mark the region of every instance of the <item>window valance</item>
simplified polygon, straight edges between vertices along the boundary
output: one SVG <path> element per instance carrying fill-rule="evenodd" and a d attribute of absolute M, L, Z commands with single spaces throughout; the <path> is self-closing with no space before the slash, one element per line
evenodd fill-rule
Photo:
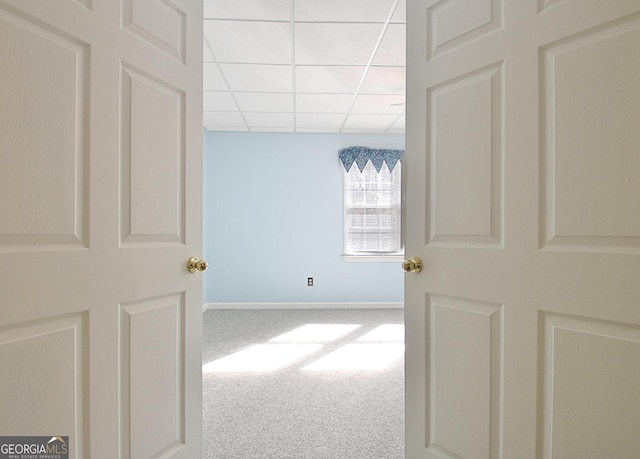
<path fill-rule="evenodd" d="M 390 172 L 392 171 L 397 163 L 404 156 L 405 150 L 372 149 L 360 146 L 354 146 L 343 149 L 339 151 L 339 157 L 347 173 L 355 161 L 361 173 L 370 160 L 372 164 L 378 173 L 385 162 Z"/>

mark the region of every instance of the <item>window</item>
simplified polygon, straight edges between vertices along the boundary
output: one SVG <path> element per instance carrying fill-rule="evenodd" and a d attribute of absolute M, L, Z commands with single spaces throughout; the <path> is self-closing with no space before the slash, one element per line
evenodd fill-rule
<path fill-rule="evenodd" d="M 344 246 L 345 256 L 366 257 L 376 257 L 402 254 L 401 228 L 401 164 L 399 160 L 390 172 L 386 162 L 377 170 L 372 161 L 368 161 L 362 170 L 352 164 L 348 171 L 344 171 Z"/>

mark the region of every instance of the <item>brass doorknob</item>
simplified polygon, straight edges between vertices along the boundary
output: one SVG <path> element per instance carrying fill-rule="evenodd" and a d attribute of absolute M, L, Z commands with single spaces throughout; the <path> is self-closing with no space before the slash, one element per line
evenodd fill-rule
<path fill-rule="evenodd" d="M 204 260 L 202 260 L 196 257 L 192 257 L 188 260 L 187 264 L 187 268 L 190 273 L 202 272 L 207 270 L 208 266 L 208 263 Z"/>
<path fill-rule="evenodd" d="M 404 260 L 402 264 L 402 268 L 405 272 L 410 273 L 414 273 L 416 274 L 422 271 L 423 265 L 422 260 L 418 257 L 412 257 L 412 259 Z"/>

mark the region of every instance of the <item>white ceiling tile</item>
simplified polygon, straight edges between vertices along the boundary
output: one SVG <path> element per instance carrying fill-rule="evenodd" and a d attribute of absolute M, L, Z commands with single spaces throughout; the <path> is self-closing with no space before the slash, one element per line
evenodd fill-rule
<path fill-rule="evenodd" d="M 339 133 L 342 132 L 338 129 L 333 129 L 314 127 L 310 127 L 308 128 L 296 128 L 295 132 L 300 133 Z"/>
<path fill-rule="evenodd" d="M 248 112 L 293 112 L 293 95 L 289 93 L 267 93 L 245 92 L 235 92 L 235 97 L 241 109 L 242 110 Z"/>
<path fill-rule="evenodd" d="M 361 93 L 378 94 L 405 94 L 405 67 L 371 67 L 369 70 L 361 88 Z"/>
<path fill-rule="evenodd" d="M 341 0 L 295 0 L 294 4 L 295 16 L 296 21 L 340 22 L 381 22 L 385 21 L 390 13 L 393 4 L 393 0 L 351 0 L 347 1 Z"/>
<path fill-rule="evenodd" d="M 213 132 L 248 132 L 248 129 L 245 127 L 227 127 L 209 126 L 205 125 L 204 128 L 205 130 Z"/>
<path fill-rule="evenodd" d="M 364 134 L 362 133 L 371 134 L 382 134 L 386 132 L 386 129 L 380 128 L 368 127 L 366 128 L 344 128 L 339 132 L 346 134 Z"/>
<path fill-rule="evenodd" d="M 245 118 L 250 129 L 252 130 L 270 128 L 276 128 L 293 130 L 293 113 L 265 113 L 247 112 L 245 114 Z"/>
<path fill-rule="evenodd" d="M 246 130 L 246 125 L 240 113 L 238 112 L 204 112 L 203 119 L 204 126 L 208 129 L 212 129 L 223 130 L 227 129 L 240 130 Z"/>
<path fill-rule="evenodd" d="M 203 97 L 203 103 L 204 111 L 238 111 L 238 107 L 230 92 L 205 91 Z"/>
<path fill-rule="evenodd" d="M 207 37 L 203 37 L 203 62 L 207 63 L 210 62 L 215 62 L 215 58 L 212 53 L 211 48 L 206 38 Z"/>
<path fill-rule="evenodd" d="M 296 96 L 296 112 L 301 113 L 346 113 L 349 109 L 353 101 L 353 94 L 302 94 L 298 93 Z"/>
<path fill-rule="evenodd" d="M 203 87 L 205 91 L 211 90 L 212 91 L 224 91 L 229 89 L 217 64 L 213 63 L 203 63 Z"/>
<path fill-rule="evenodd" d="M 352 93 L 356 90 L 366 68 L 365 66 L 297 66 L 295 70 L 296 86 L 296 91 L 303 93 Z"/>
<path fill-rule="evenodd" d="M 406 38 L 406 26 L 403 24 L 390 24 L 387 29 L 379 46 L 373 61 L 373 65 L 401 66 L 405 66 L 406 60 L 406 52 L 405 48 Z"/>
<path fill-rule="evenodd" d="M 395 23 L 406 23 L 406 1 L 404 0 L 399 0 L 398 4 L 396 8 L 392 17 L 391 21 Z"/>
<path fill-rule="evenodd" d="M 347 119 L 344 126 L 345 129 L 380 129 L 385 130 L 395 122 L 397 115 L 379 115 L 357 114 L 351 114 Z"/>
<path fill-rule="evenodd" d="M 385 131 L 384 132 L 384 133 L 389 134 L 404 134 L 405 132 L 405 128 L 396 128 L 392 127 Z"/>
<path fill-rule="evenodd" d="M 337 132 L 341 127 L 345 119 L 345 115 L 341 114 L 304 114 L 298 113 L 296 116 L 296 126 L 297 130 L 306 130 L 313 128 L 324 130 L 331 132 Z"/>
<path fill-rule="evenodd" d="M 292 72 L 290 66 L 265 65 L 241 64 L 219 64 L 222 70 L 233 91 L 262 92 L 292 92 Z"/>
<path fill-rule="evenodd" d="M 405 66 L 406 0 L 203 0 L 205 17 L 204 24 L 203 74 L 205 91 L 203 95 L 205 129 L 223 131 L 289 132 L 404 133 L 404 114 Z"/>
<path fill-rule="evenodd" d="M 273 22 L 239 21 L 226 21 L 204 20 L 204 34 L 211 46 L 217 62 L 248 63 L 273 64 L 291 64 L 291 27 L 289 23 Z"/>
<path fill-rule="evenodd" d="M 287 126 L 289 127 L 253 127 L 250 132 L 263 132 L 274 133 L 272 132 L 289 133 L 294 132 L 294 130 L 292 126 Z"/>
<path fill-rule="evenodd" d="M 295 55 L 296 65 L 367 65 L 382 30 L 382 24 L 326 23 L 303 23 L 295 25 Z"/>
<path fill-rule="evenodd" d="M 281 20 L 288 21 L 290 18 L 290 12 L 289 8 L 290 0 L 204 0 L 204 18 L 229 19 L 271 20 Z"/>
<path fill-rule="evenodd" d="M 405 99 L 404 95 L 370 95 L 362 94 L 357 97 L 352 109 L 350 113 L 357 114 L 399 114 L 404 112 L 405 108 Z"/>
<path fill-rule="evenodd" d="M 388 132 L 400 133 L 404 133 L 405 129 L 405 115 L 403 115 L 397 119 L 390 128 Z"/>

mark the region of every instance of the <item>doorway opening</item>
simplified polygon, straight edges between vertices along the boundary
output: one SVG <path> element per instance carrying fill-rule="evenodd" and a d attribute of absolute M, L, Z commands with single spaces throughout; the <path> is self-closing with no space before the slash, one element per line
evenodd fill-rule
<path fill-rule="evenodd" d="M 403 274 L 398 263 L 346 263 L 343 259 L 343 184 L 337 151 L 355 144 L 384 149 L 404 149 L 405 47 L 406 20 L 404 0 L 326 5 L 300 0 L 277 2 L 225 2 L 204 0 L 205 256 L 212 264 L 205 276 L 205 301 L 211 304 L 205 313 L 204 400 L 204 447 L 206 457 L 240 457 L 220 448 L 233 447 L 249 458 L 255 445 L 295 448 L 306 435 L 317 435 L 304 442 L 317 448 L 309 457 L 350 457 L 322 453 L 332 446 L 345 449 L 350 441 L 363 455 L 377 442 L 366 435 L 373 419 L 389 433 L 390 457 L 403 457 L 404 429 L 403 340 L 396 339 L 403 325 Z M 314 335 L 329 328 L 348 331 L 332 339 Z M 382 395 L 384 390 L 357 389 L 361 383 L 372 389 L 378 382 L 396 395 Z M 377 409 L 397 413 L 383 419 L 375 414 Z M 309 410 L 292 409 L 294 399 Z M 299 452 L 290 456 L 274 453 L 274 457 L 306 457 Z M 229 444 L 215 440 L 207 447 L 209 434 Z M 282 336 L 298 337 L 284 342 Z M 381 408 L 389 401 L 394 407 Z"/>

